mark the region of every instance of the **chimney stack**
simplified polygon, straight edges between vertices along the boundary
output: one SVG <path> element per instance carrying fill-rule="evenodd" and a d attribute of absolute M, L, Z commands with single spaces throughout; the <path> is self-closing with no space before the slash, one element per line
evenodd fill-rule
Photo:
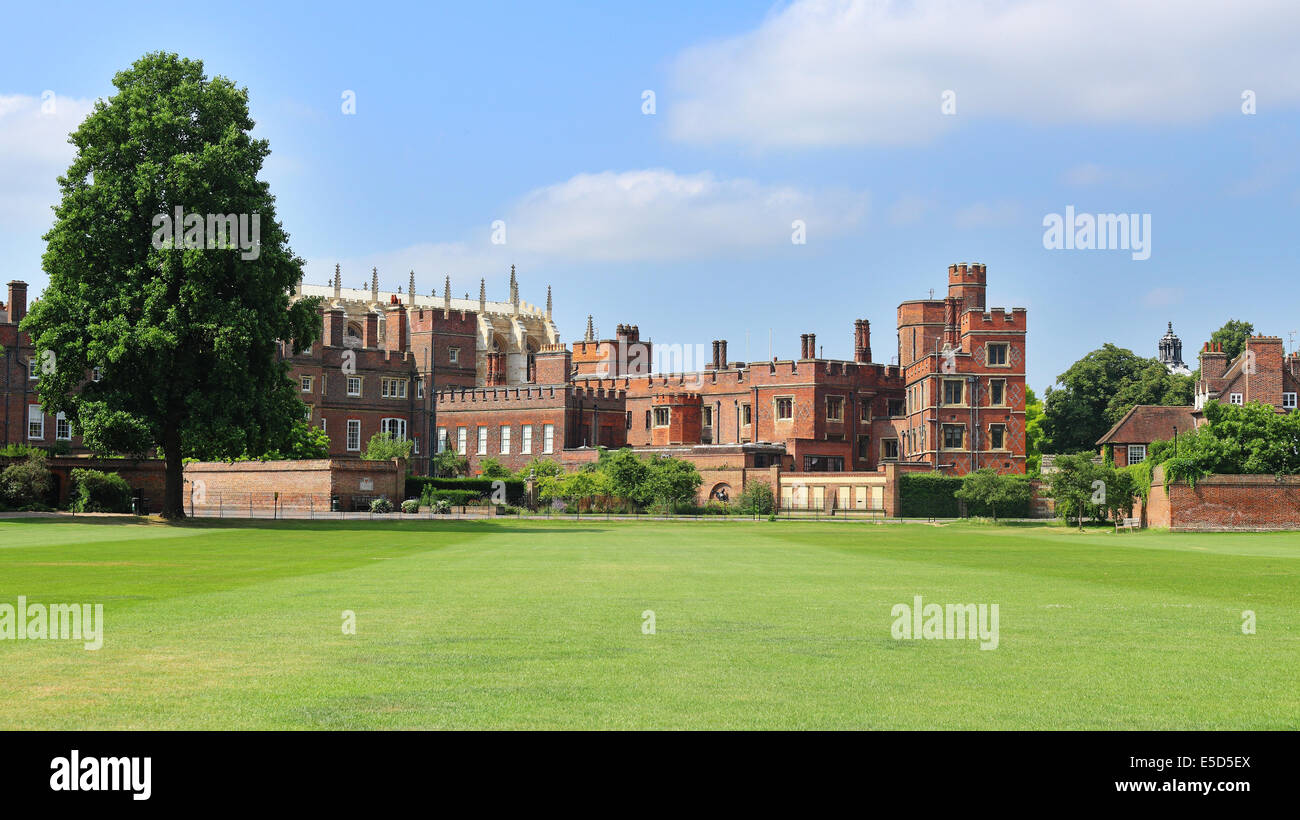
<path fill-rule="evenodd" d="M 378 314 L 372 310 L 367 312 L 364 320 L 362 346 L 366 348 L 378 348 Z"/>
<path fill-rule="evenodd" d="M 728 365 L 727 340 L 724 339 L 719 342 L 720 347 L 719 358 L 719 369 L 725 369 Z"/>
<path fill-rule="evenodd" d="M 8 283 L 8 320 L 12 323 L 18 323 L 25 317 L 27 310 L 27 283 L 19 280 L 13 280 Z"/>
<path fill-rule="evenodd" d="M 333 347 L 342 347 L 344 343 L 345 325 L 345 310 L 341 307 L 334 307 L 327 312 L 325 334 L 326 344 Z"/>
<path fill-rule="evenodd" d="M 855 361 L 861 363 L 869 363 L 871 360 L 870 337 L 870 332 L 869 321 L 865 319 L 860 319 L 855 321 Z"/>
<path fill-rule="evenodd" d="M 1205 342 L 1200 354 L 1201 370 L 1201 379 L 1217 379 L 1222 378 L 1227 368 L 1227 355 L 1223 352 L 1221 343 Z"/>
<path fill-rule="evenodd" d="M 816 337 L 814 333 L 809 333 L 807 336 L 807 351 L 804 358 L 809 359 L 813 359 L 817 358 L 816 353 Z"/>
<path fill-rule="evenodd" d="M 389 306 L 386 317 L 385 332 L 385 349 L 395 352 L 405 352 L 408 348 L 407 310 L 403 304 L 398 302 Z"/>

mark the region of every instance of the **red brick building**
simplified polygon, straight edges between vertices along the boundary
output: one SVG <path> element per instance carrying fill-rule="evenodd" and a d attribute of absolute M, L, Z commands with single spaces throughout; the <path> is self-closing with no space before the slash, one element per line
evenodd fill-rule
<path fill-rule="evenodd" d="M 1151 442 L 1172 440 L 1176 431 L 1187 432 L 1204 423 L 1203 407 L 1210 401 L 1241 405 L 1257 401 L 1271 406 L 1279 413 L 1293 412 L 1297 406 L 1297 395 L 1300 391 L 1300 354 L 1285 355 L 1281 337 L 1256 336 L 1248 338 L 1244 351 L 1230 363 L 1220 344 L 1205 342 L 1200 355 L 1200 379 L 1196 383 L 1193 406 L 1135 406 L 1097 442 L 1103 454 L 1111 447 L 1115 465 L 1120 467 L 1144 461 Z"/>
<path fill-rule="evenodd" d="M 986 307 L 986 267 L 951 264 L 945 297 L 905 302 L 898 307 L 896 364 L 873 363 L 870 325 L 865 319 L 854 322 L 852 360 L 818 357 L 815 333 L 801 336 L 799 357 L 755 362 L 729 361 L 726 340 L 714 341 L 711 358 L 681 373 L 654 367 L 652 352 L 672 357 L 673 350 L 641 341 L 639 326 L 620 323 L 613 338 L 597 339 L 590 316 L 585 337 L 570 348 L 560 343 L 552 317 L 549 289 L 545 309 L 522 302 L 513 268 L 508 301 L 489 302 L 482 282 L 478 300 L 452 299 L 448 280 L 441 297 L 415 295 L 413 274 L 407 292 L 379 292 L 377 271 L 372 271 L 370 288 L 344 289 L 338 268 L 330 285 L 299 285 L 296 297 L 321 297 L 322 339 L 300 355 L 281 347 L 312 423 L 322 427 L 331 439 L 331 457 L 357 456 L 381 430 L 415 441 L 412 470 L 427 472 L 431 442 L 465 453 L 474 472 L 482 458 L 493 457 L 514 470 L 541 456 L 573 465 L 594 459 L 597 446 L 655 448 L 717 467 L 724 459 L 728 468 L 816 473 L 877 471 L 890 463 L 960 475 L 983 466 L 1014 474 L 1025 471 L 1024 410 L 1026 311 Z M 36 401 L 24 368 L 34 355 L 15 325 L 26 309 L 25 284 L 11 282 L 6 321 L 0 324 L 0 344 L 5 344 L 5 440 L 50 445 L 56 427 L 76 450 L 80 442 L 54 418 L 27 429 L 27 415 Z"/>

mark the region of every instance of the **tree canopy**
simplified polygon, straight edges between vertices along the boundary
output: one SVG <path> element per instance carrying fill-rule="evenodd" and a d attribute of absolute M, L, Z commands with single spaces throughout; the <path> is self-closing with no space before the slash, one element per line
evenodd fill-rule
<path fill-rule="evenodd" d="M 1235 319 L 1231 319 L 1220 328 L 1211 334 L 1210 341 L 1221 344 L 1223 352 L 1227 355 L 1230 362 L 1245 350 L 1246 340 L 1254 334 L 1254 327 L 1252 323 Z"/>
<path fill-rule="evenodd" d="M 1144 358 L 1107 342 L 1102 348 L 1090 352 L 1057 377 L 1058 387 L 1050 387 L 1045 395 L 1042 424 L 1043 448 L 1046 452 L 1069 453 L 1095 450 L 1097 440 L 1134 405 L 1191 405 L 1193 400 L 1194 383 L 1189 376 L 1171 374 L 1156 358 Z"/>
<path fill-rule="evenodd" d="M 163 515 L 182 518 L 182 456 L 215 459 L 292 448 L 293 426 L 305 413 L 279 353 L 282 339 L 304 350 L 320 333 L 314 301 L 291 302 L 290 294 L 303 269 L 276 217 L 269 185 L 257 177 L 270 150 L 266 140 L 252 139 L 247 92 L 224 77 L 207 78 L 200 61 L 152 52 L 112 79 L 118 93 L 100 102 L 70 137 L 76 155 L 60 182 L 61 196 L 42 262 L 50 284 L 22 324 L 52 366 L 41 370 L 39 388 L 47 413 L 65 412 L 87 445 L 97 450 L 139 454 L 160 446 L 167 461 Z M 226 216 L 242 217 L 257 242 L 213 241 Z M 160 218 L 184 213 L 171 238 L 158 238 Z M 85 378 L 91 367 L 101 368 L 98 382 Z"/>
<path fill-rule="evenodd" d="M 997 508 L 1025 502 L 1030 494 L 1030 487 L 1023 479 L 1010 475 L 1002 475 L 992 468 L 982 468 L 964 476 L 961 487 L 954 493 L 955 497 L 964 501 L 986 504 L 992 509 L 994 522 L 997 520 Z"/>

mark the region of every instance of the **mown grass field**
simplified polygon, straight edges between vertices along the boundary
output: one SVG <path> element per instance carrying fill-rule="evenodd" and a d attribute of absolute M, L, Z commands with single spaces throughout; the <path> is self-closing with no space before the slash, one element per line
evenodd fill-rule
<path fill-rule="evenodd" d="M 184 524 L 0 520 L 0 602 L 103 603 L 106 623 L 103 649 L 87 652 L 78 641 L 0 641 L 0 729 L 709 728 L 1026 728 L 1035 729 L 1300 728 L 1300 534 L 1076 533 L 1062 528 L 735 522 L 211 522 Z M 999 603 L 1000 647 L 982 652 L 972 640 L 893 640 L 891 608 L 920 594 L 929 603 Z M 1242 610 L 1256 612 L 1257 635 L 1242 634 Z M 342 634 L 342 611 L 356 612 L 356 635 Z M 642 634 L 643 611 L 655 612 L 656 634 Z"/>

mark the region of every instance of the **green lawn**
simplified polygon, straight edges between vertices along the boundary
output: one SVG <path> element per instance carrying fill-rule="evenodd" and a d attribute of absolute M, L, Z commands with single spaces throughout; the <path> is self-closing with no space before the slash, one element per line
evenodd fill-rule
<path fill-rule="evenodd" d="M 0 641 L 0 729 L 145 728 L 921 728 L 1300 728 L 1300 534 L 1077 533 L 1059 528 L 741 522 L 210 522 L 188 525 L 0 519 L 0 602 L 103 603 L 106 623 L 104 648 L 87 652 L 78 641 Z M 934 603 L 998 603 L 1001 645 L 987 652 L 970 640 L 893 640 L 891 608 L 918 595 Z M 1242 610 L 1257 613 L 1257 635 L 1242 634 Z M 342 634 L 342 611 L 356 612 L 357 634 Z M 657 634 L 642 634 L 644 610 L 654 610 Z"/>

